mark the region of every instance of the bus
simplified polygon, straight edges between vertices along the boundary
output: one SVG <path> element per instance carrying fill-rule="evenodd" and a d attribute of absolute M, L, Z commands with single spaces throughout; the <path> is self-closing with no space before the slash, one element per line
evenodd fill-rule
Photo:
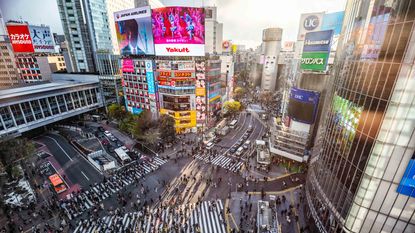
<path fill-rule="evenodd" d="M 131 161 L 131 159 L 122 147 L 119 147 L 114 150 L 120 160 L 123 164 L 127 163 Z"/>
<path fill-rule="evenodd" d="M 236 124 L 238 123 L 238 120 L 234 119 L 236 120 L 231 121 L 231 123 L 229 125 L 230 128 L 232 129 L 236 128 Z"/>
<path fill-rule="evenodd" d="M 60 194 L 61 193 L 67 190 L 67 186 L 63 181 L 59 175 L 59 174 L 56 173 L 50 176 L 49 175 L 49 179 L 56 193 Z"/>

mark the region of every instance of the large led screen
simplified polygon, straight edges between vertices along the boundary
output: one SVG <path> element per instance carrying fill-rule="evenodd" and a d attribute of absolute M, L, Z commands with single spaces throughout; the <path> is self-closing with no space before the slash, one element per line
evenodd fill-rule
<path fill-rule="evenodd" d="M 114 14 L 115 23 L 117 38 L 121 55 L 154 55 L 154 44 L 152 32 L 151 14 L 151 10 L 149 6 L 137 8 L 116 12 Z"/>
<path fill-rule="evenodd" d="M 203 8 L 181 7 L 167 7 L 163 8 L 152 9 L 152 17 L 154 42 L 156 55 L 167 56 L 204 56 L 205 54 L 204 50 L 205 38 L 205 17 Z"/>
<path fill-rule="evenodd" d="M 305 90 L 296 88 L 292 88 L 291 90 L 289 103 L 288 108 L 288 114 L 293 120 L 304 123 L 309 124 L 314 123 L 319 101 L 319 92 L 309 91 Z"/>

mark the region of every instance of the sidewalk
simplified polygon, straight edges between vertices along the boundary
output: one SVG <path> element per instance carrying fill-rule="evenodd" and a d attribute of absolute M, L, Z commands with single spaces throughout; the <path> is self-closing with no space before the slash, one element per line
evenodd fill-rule
<path fill-rule="evenodd" d="M 249 165 L 245 166 L 245 169 L 242 173 L 243 177 L 247 177 L 249 181 L 250 180 L 253 181 L 256 179 L 259 181 L 271 181 L 276 180 L 295 174 L 297 174 L 297 172 L 289 172 L 286 168 L 281 165 L 283 164 L 277 164 L 273 162 L 268 166 L 270 167 L 269 171 L 265 171 L 257 168 L 257 163 L 255 159 L 256 158 L 251 158 L 248 160 L 248 164 Z"/>

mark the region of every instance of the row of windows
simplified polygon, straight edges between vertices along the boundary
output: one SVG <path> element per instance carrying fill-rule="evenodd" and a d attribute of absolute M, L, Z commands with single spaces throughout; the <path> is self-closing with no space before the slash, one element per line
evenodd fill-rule
<path fill-rule="evenodd" d="M 91 90 L 80 91 L 39 99 L 12 105 L 0 108 L 0 113 L 1 119 L 0 130 L 8 129 L 26 124 L 38 120 L 66 112 L 83 107 L 98 103 L 97 93 L 97 89 L 89 89 Z"/>

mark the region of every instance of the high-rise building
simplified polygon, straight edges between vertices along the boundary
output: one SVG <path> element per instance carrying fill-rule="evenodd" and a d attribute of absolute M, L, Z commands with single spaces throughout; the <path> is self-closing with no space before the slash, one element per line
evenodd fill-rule
<path fill-rule="evenodd" d="M 105 0 L 57 0 L 61 20 L 66 39 L 68 43 L 74 72 L 96 72 L 96 61 L 95 52 L 107 52 L 109 53 L 113 51 L 113 42 L 111 38 L 111 33 L 109 23 L 107 7 Z"/>
<path fill-rule="evenodd" d="M 121 78 L 122 75 L 120 71 L 121 69 L 120 62 L 120 55 L 111 54 L 103 53 L 105 54 L 99 53 L 97 55 L 97 66 L 99 74 L 100 87 L 102 91 L 102 94 L 104 98 L 104 103 L 106 106 L 113 103 L 121 103 L 121 97 L 123 96 L 122 91 L 123 93 Z"/>
<path fill-rule="evenodd" d="M 8 35 L 7 30 L 4 23 L 1 11 L 0 12 L 0 89 L 9 87 L 18 84 L 19 82 L 18 74 L 14 58 L 14 53 Z"/>
<path fill-rule="evenodd" d="M 220 54 L 222 53 L 223 31 L 223 24 L 218 22 L 217 19 L 217 8 L 215 7 L 205 7 L 205 53 L 214 54 L 212 53 Z"/>
<path fill-rule="evenodd" d="M 310 163 L 306 186 L 306 199 L 308 203 L 310 217 L 319 232 L 405 232 L 410 233 L 415 232 L 415 155 L 415 78 L 413 70 L 415 69 L 415 52 L 414 48 L 415 34 L 415 2 L 408 0 L 374 1 L 367 0 L 349 0 L 347 4 L 332 77 L 329 80 L 329 88 L 324 110 L 325 116 L 319 128 L 316 145 Z"/>
<path fill-rule="evenodd" d="M 264 57 L 264 62 L 262 75 L 261 82 L 261 89 L 268 91 L 274 91 L 276 87 L 277 75 L 278 62 L 278 58 L 281 48 L 282 28 L 268 28 L 263 30 L 263 44 L 262 42 Z"/>

